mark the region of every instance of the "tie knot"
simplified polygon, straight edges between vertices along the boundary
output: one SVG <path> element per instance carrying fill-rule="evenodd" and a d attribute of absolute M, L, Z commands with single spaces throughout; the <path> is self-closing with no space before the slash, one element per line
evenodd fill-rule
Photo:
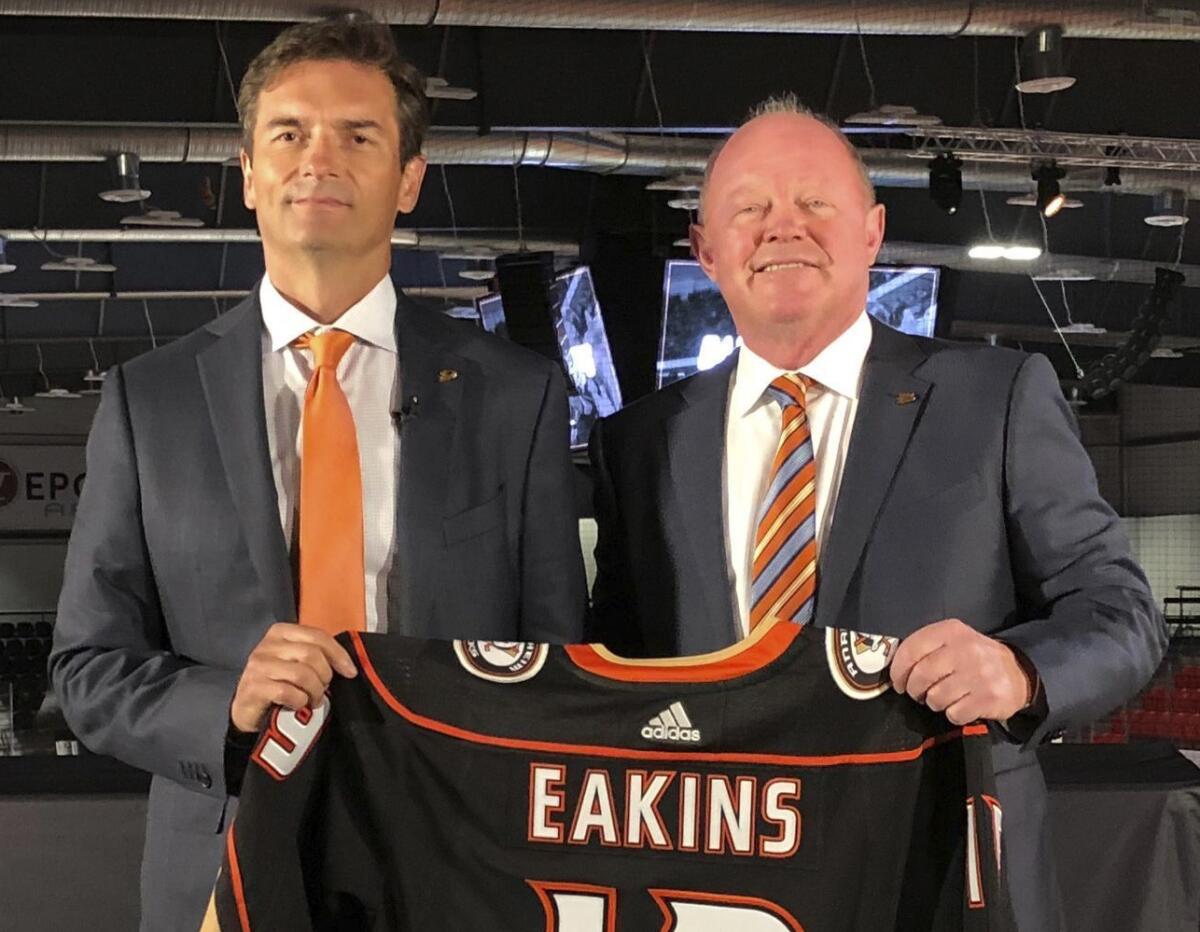
<path fill-rule="evenodd" d="M 309 332 L 299 337 L 294 344 L 298 348 L 307 348 L 312 350 L 315 368 L 329 367 L 335 369 L 346 352 L 355 341 L 354 335 L 344 330 L 329 329 L 322 332 Z"/>
<path fill-rule="evenodd" d="M 806 401 L 806 391 L 813 384 L 813 380 L 798 373 L 786 373 L 773 380 L 767 390 L 776 401 L 784 408 L 794 405 L 804 408 Z"/>

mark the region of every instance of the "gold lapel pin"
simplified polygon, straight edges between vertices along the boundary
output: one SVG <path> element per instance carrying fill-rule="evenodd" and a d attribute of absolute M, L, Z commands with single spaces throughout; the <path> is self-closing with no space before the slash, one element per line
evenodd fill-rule
<path fill-rule="evenodd" d="M 459 376 L 458 371 L 453 369 L 440 369 L 437 376 L 439 383 L 446 383 L 456 380 Z"/>
<path fill-rule="evenodd" d="M 909 392 L 902 392 L 895 395 L 895 403 L 898 405 L 907 405 L 916 401 L 918 397 L 915 393 Z"/>

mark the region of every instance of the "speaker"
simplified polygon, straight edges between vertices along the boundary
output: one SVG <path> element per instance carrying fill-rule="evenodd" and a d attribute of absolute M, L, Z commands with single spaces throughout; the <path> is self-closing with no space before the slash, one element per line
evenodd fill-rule
<path fill-rule="evenodd" d="M 560 351 L 553 321 L 551 290 L 553 275 L 553 252 L 523 252 L 497 256 L 495 261 L 497 278 L 503 306 L 509 339 L 561 364 Z"/>

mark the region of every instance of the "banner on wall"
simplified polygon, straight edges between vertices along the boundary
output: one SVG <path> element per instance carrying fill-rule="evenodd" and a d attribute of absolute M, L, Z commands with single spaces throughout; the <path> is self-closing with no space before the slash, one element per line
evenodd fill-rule
<path fill-rule="evenodd" d="M 7 531 L 38 532 L 67 531 L 71 528 L 85 474 L 85 447 L 80 445 L 0 445 L 0 534 Z"/>

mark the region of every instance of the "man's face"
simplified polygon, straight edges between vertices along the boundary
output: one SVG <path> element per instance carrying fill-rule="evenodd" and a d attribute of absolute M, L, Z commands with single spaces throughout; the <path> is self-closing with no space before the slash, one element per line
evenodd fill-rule
<path fill-rule="evenodd" d="M 883 239 L 884 207 L 872 204 L 852 156 L 834 133 L 814 119 L 793 114 L 770 114 L 752 120 L 731 137 L 714 162 L 705 194 L 702 222 L 692 227 L 693 248 L 706 274 L 718 284 L 742 337 L 753 350 L 770 359 L 770 348 L 805 342 L 822 348 L 847 328 L 865 306 L 871 267 Z"/>
<path fill-rule="evenodd" d="M 389 78 L 378 69 L 345 61 L 303 61 L 286 68 L 260 95 L 253 134 L 253 154 L 241 152 L 246 207 L 255 210 L 265 249 L 269 252 L 324 252 L 360 256 L 381 250 L 389 243 L 397 212 L 409 212 L 415 207 L 426 162 L 417 155 L 401 168 L 395 92 Z"/>

